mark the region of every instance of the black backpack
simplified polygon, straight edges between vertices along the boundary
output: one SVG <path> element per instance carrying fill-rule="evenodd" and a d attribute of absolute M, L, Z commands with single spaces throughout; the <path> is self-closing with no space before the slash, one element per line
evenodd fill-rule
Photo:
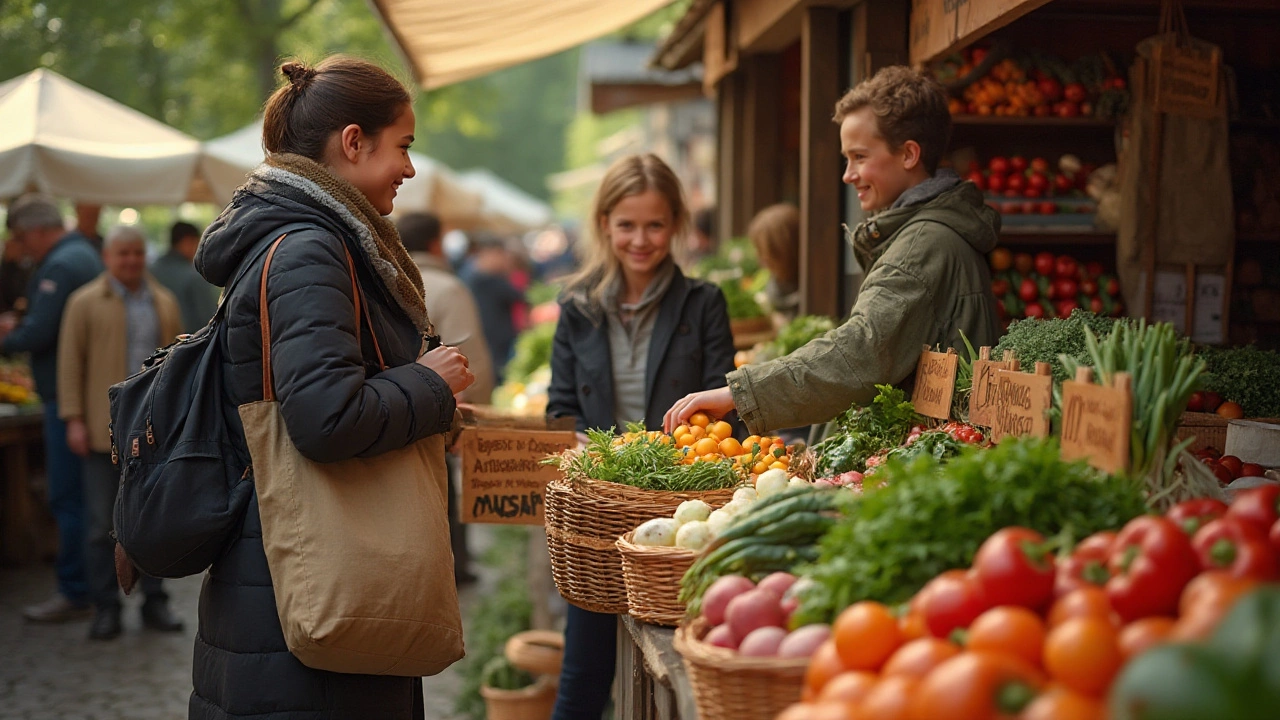
<path fill-rule="evenodd" d="M 230 431 L 224 413 L 223 353 L 221 340 L 225 304 L 238 284 L 270 247 L 271 239 L 261 242 L 242 264 L 240 272 L 226 287 L 213 318 L 204 328 L 163 348 L 145 362 L 141 371 L 109 389 L 113 462 L 120 468 L 120 483 L 114 509 L 114 536 L 117 542 L 117 572 L 127 593 L 133 577 L 121 549 L 136 568 L 151 576 L 173 578 L 201 573 L 216 560 L 237 528 L 245 512 L 253 490 L 249 454 L 242 437 Z"/>

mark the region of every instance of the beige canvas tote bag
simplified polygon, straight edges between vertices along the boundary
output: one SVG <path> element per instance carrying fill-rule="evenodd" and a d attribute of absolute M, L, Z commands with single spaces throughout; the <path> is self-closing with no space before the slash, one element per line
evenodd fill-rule
<path fill-rule="evenodd" d="M 465 655 L 449 534 L 444 435 L 431 436 L 404 448 L 375 457 L 320 463 L 305 458 L 291 441 L 273 389 L 267 291 L 270 263 L 283 235 L 266 254 L 260 292 L 264 400 L 239 407 L 251 456 L 261 518 L 263 540 L 280 621 L 289 651 L 308 667 L 342 673 L 425 677 L 440 672 Z M 360 334 L 361 294 L 349 251 L 347 257 L 355 300 L 357 340 Z M 386 367 L 375 335 L 374 344 L 381 367 Z"/>

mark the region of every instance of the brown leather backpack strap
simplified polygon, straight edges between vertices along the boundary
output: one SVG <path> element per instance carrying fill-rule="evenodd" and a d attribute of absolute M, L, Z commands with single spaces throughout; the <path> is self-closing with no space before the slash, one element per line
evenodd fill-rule
<path fill-rule="evenodd" d="M 367 325 L 368 325 L 380 368 L 385 371 L 387 368 L 368 309 L 368 302 L 362 302 L 362 290 L 359 284 L 354 265 L 353 259 L 345 243 L 343 247 L 345 253 L 351 280 L 355 304 L 357 336 L 357 342 L 360 342 L 360 319 L 362 314 Z"/>

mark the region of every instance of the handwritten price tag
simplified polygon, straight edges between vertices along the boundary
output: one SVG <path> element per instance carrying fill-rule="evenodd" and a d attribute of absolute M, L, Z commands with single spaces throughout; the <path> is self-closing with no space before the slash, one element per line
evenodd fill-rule
<path fill-rule="evenodd" d="M 1006 437 L 1028 436 L 1045 437 L 1049 435 L 1048 411 L 1051 405 L 1053 381 L 1048 363 L 1036 363 L 1036 374 L 1032 374 L 1009 370 L 997 370 L 996 390 L 993 397 L 992 439 L 997 442 Z"/>
<path fill-rule="evenodd" d="M 1016 369 L 1010 359 L 1011 355 L 1007 350 L 1003 361 L 994 361 L 990 359 L 990 348 L 984 346 L 979 350 L 980 356 L 973 364 L 973 375 L 970 396 L 969 423 L 976 426 L 992 427 L 993 402 L 997 386 L 996 373 L 1000 370 L 1009 370 Z"/>
<path fill-rule="evenodd" d="M 912 402 L 917 412 L 928 417 L 945 420 L 949 418 L 958 364 L 958 356 L 952 348 L 946 353 L 933 352 L 926 346 L 920 357 L 915 377 L 915 383 L 912 396 Z"/>
<path fill-rule="evenodd" d="M 460 515 L 463 522 L 470 523 L 543 525 L 544 521 L 546 483 L 560 476 L 558 468 L 540 462 L 550 454 L 558 453 L 577 444 L 574 432 L 467 428 L 461 435 L 463 473 Z"/>
<path fill-rule="evenodd" d="M 1132 400 L 1129 375 L 1119 372 L 1112 388 L 1091 383 L 1091 370 L 1080 368 L 1076 381 L 1064 381 L 1062 406 L 1063 412 L 1061 448 L 1063 459 L 1070 460 L 1086 458 L 1092 466 L 1109 473 L 1119 473 L 1128 469 L 1130 457 L 1130 436 L 1132 420 Z"/>

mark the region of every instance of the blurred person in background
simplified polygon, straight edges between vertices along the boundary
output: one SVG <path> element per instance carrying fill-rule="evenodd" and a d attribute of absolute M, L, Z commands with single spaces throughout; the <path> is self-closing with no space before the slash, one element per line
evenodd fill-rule
<path fill-rule="evenodd" d="M 460 403 L 488 404 L 494 387 L 493 367 L 475 299 L 464 283 L 456 276 L 444 254 L 440 220 L 431 213 L 412 213 L 404 216 L 396 224 L 404 246 L 421 271 L 427 311 L 444 343 L 456 346 L 468 359 L 475 382 L 456 396 Z M 455 579 L 458 584 L 473 582 L 477 577 L 470 571 L 470 557 L 465 524 L 460 522 L 458 506 L 458 486 L 461 481 L 460 459 L 455 453 L 446 456 L 450 477 L 448 499 Z"/>
<path fill-rule="evenodd" d="M 85 572 L 95 613 L 89 632 L 89 639 L 110 640 L 120 636 L 122 607 L 115 569 L 113 526 L 113 511 L 120 475 L 112 460 L 108 388 L 137 371 L 156 348 L 169 344 L 182 330 L 179 305 L 172 294 L 146 274 L 146 237 L 135 227 L 122 226 L 112 229 L 104 240 L 102 258 L 107 271 L 69 296 L 61 326 L 58 356 L 58 411 L 66 426 L 66 442 L 71 451 L 82 459 L 85 510 Z M 164 632 L 180 632 L 184 626 L 172 613 L 160 579 L 143 575 L 139 581 L 145 597 L 141 612 L 144 627 Z"/>
<path fill-rule="evenodd" d="M 103 239 L 98 230 L 102 209 L 102 205 L 82 202 L 77 202 L 74 207 L 76 215 L 76 225 L 72 233 L 77 234 L 88 242 L 97 252 L 101 252 L 103 245 Z"/>
<path fill-rule="evenodd" d="M 685 255 L 691 263 L 695 263 L 700 259 L 715 255 L 718 249 L 718 244 L 715 233 L 715 221 L 716 209 L 712 207 L 703 207 L 693 212 L 692 230 L 688 248 Z"/>
<path fill-rule="evenodd" d="M 33 272 L 33 266 L 25 254 L 20 242 L 12 238 L 4 244 L 3 251 L 0 255 L 0 312 L 16 312 L 20 314 L 26 311 L 27 288 Z"/>
<path fill-rule="evenodd" d="M 68 296 L 103 272 L 100 256 L 80 232 L 66 232 L 57 206 L 49 197 L 27 194 L 12 203 L 6 221 L 10 244 L 16 241 L 36 267 L 28 292 L 28 311 L 20 320 L 10 312 L 0 317 L 0 350 L 6 354 L 29 353 L 35 389 L 43 401 L 48 501 L 58 529 L 58 550 L 55 566 L 58 590 L 49 600 L 23 609 L 24 618 L 37 622 L 60 622 L 87 617 L 91 611 L 84 559 L 84 504 L 80 458 L 68 448 L 66 427 L 58 413 L 57 375 L 58 347 L 61 322 Z"/>
<path fill-rule="evenodd" d="M 204 279 L 194 268 L 193 262 L 201 236 L 200 230 L 190 223 L 178 222 L 172 226 L 170 233 L 170 250 L 152 264 L 151 271 L 153 277 L 173 294 L 181 308 L 182 332 L 192 334 L 209 322 L 217 308 L 218 290 Z"/>
<path fill-rule="evenodd" d="M 513 306 L 524 301 L 524 295 L 510 280 L 515 268 L 515 261 L 502 238 L 488 233 L 478 233 L 472 240 L 473 252 L 459 274 L 474 296 L 479 310 L 485 338 L 489 348 L 497 385 L 503 382 L 503 369 L 511 357 L 517 332 L 513 317 Z"/>
<path fill-rule="evenodd" d="M 799 313 L 800 298 L 799 287 L 799 213 L 795 205 L 780 203 L 764 208 L 752 219 L 747 232 L 762 266 L 770 272 L 770 278 L 765 290 L 772 310 L 785 322 L 793 320 Z"/>

